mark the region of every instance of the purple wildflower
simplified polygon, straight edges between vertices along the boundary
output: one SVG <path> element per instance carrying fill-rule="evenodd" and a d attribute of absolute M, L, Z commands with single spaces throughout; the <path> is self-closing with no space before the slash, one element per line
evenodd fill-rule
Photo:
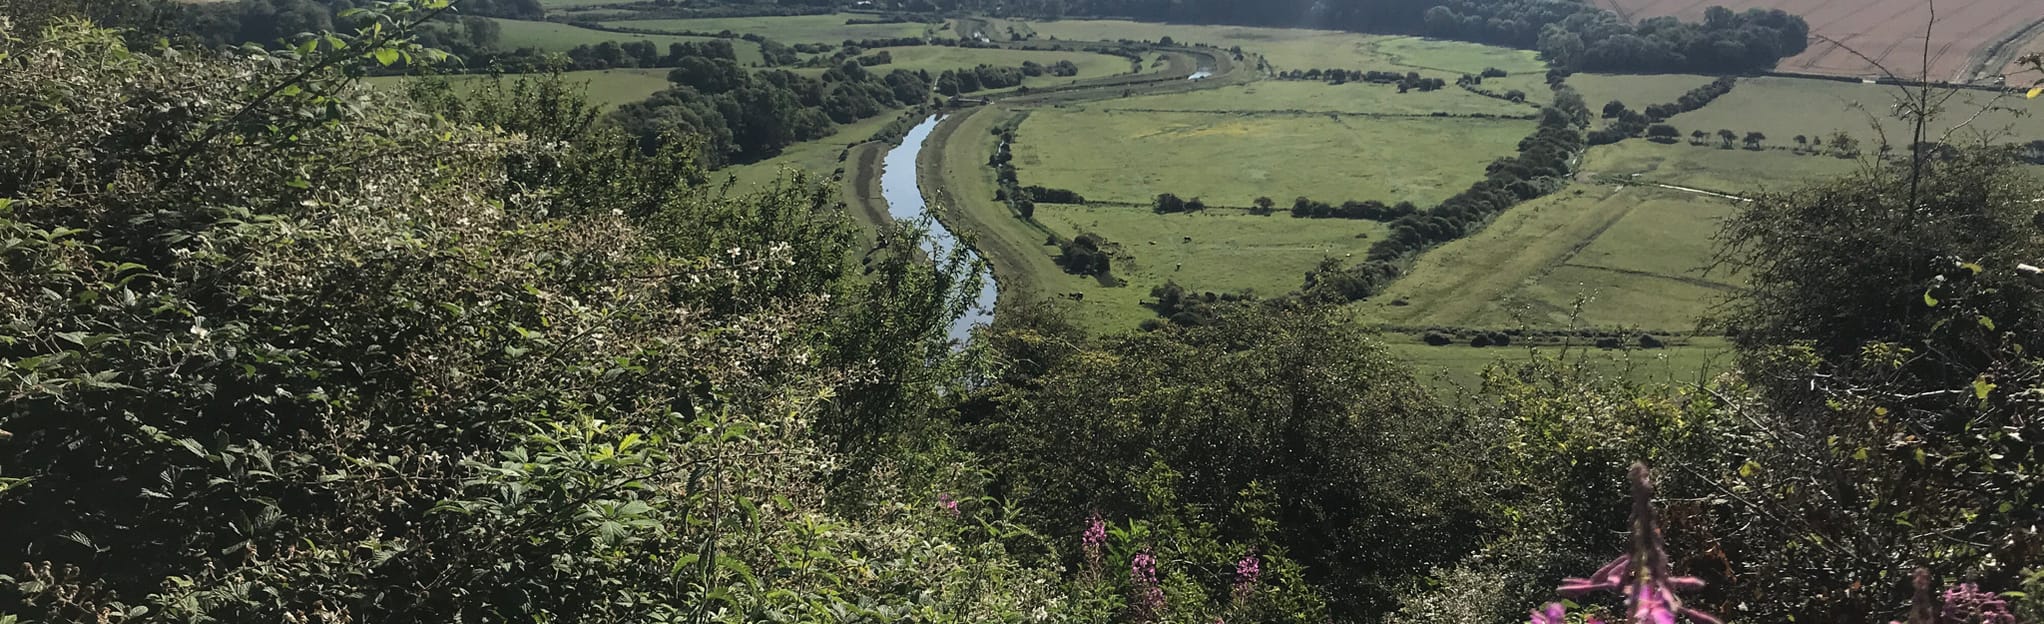
<path fill-rule="evenodd" d="M 1531 612 L 1530 624 L 1565 624 L 1565 608 L 1559 603 L 1549 603 L 1542 609 L 1537 609 Z"/>
<path fill-rule="evenodd" d="M 1149 620 L 1162 613 L 1164 607 L 1165 597 L 1159 582 L 1155 557 L 1146 550 L 1135 555 L 1131 562 L 1131 580 L 1136 596 L 1135 604 L 1139 620 Z"/>
<path fill-rule="evenodd" d="M 1245 599 L 1253 592 L 1260 576 L 1260 558 L 1252 551 L 1237 562 L 1233 589 L 1236 599 Z"/>
<path fill-rule="evenodd" d="M 1598 591 L 1614 591 L 1626 596 L 1627 621 L 1633 624 L 1674 624 L 1679 617 L 1704 624 L 1720 624 L 1719 620 L 1708 614 L 1684 607 L 1676 593 L 1680 591 L 1700 589 L 1705 582 L 1692 577 L 1677 577 L 1672 574 L 1665 549 L 1665 540 L 1652 505 L 1653 485 L 1645 464 L 1634 464 L 1630 476 L 1633 491 L 1632 536 L 1630 552 L 1601 567 L 1589 577 L 1567 579 L 1559 589 L 1563 594 L 1572 596 Z"/>
<path fill-rule="evenodd" d="M 2007 602 L 1996 593 L 1980 591 L 1977 585 L 1970 583 L 1962 583 L 1944 591 L 1943 602 L 1937 624 L 2016 624 L 2017 620 L 2009 609 Z"/>
<path fill-rule="evenodd" d="M 1097 512 L 1089 517 L 1087 527 L 1082 536 L 1082 545 L 1089 549 L 1098 549 L 1107 539 L 1105 522 Z"/>
<path fill-rule="evenodd" d="M 938 498 L 938 505 L 950 515 L 956 517 L 960 515 L 959 502 L 951 497 L 948 493 L 941 493 Z"/>

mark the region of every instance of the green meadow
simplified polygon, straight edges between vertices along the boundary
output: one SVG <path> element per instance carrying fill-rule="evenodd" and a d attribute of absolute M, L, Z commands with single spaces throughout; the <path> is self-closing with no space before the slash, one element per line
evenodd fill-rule
<path fill-rule="evenodd" d="M 1014 159 L 1023 183 L 1078 191 L 1092 201 L 1147 203 L 1160 193 L 1202 198 L 1211 204 L 1242 207 L 1261 195 L 1286 203 L 1300 195 L 1334 203 L 1350 200 L 1409 201 L 1423 205 L 1437 203 L 1483 178 L 1485 164 L 1514 152 L 1516 144 L 1533 130 L 1533 122 L 1512 120 L 1343 118 L 1337 115 L 1258 112 L 1224 113 L 1168 113 L 1070 109 L 1038 110 L 1019 130 Z"/>

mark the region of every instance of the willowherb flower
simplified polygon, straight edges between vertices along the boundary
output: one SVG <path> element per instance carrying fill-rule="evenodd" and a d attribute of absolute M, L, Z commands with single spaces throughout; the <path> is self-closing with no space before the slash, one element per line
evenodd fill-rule
<path fill-rule="evenodd" d="M 2017 624 L 2017 619 L 2009 609 L 2007 602 L 1994 592 L 1981 591 L 1976 584 L 1962 583 L 1944 591 L 1942 607 L 1939 612 L 1938 624 Z"/>
<path fill-rule="evenodd" d="M 1677 591 L 1700 589 L 1705 584 L 1699 578 L 1674 576 L 1670 569 L 1663 535 L 1651 502 L 1653 491 L 1651 478 L 1644 464 L 1634 464 L 1630 474 L 1634 507 L 1632 513 L 1630 550 L 1587 577 L 1567 579 L 1559 589 L 1563 594 L 1573 596 L 1602 590 L 1618 592 L 1625 596 L 1626 621 L 1633 624 L 1674 624 L 1678 617 L 1705 624 L 1721 624 L 1714 616 L 1682 606 Z M 1537 614 L 1534 622 L 1541 622 Z"/>
<path fill-rule="evenodd" d="M 1087 527 L 1081 537 L 1081 543 L 1088 565 L 1093 569 L 1099 569 L 1102 557 L 1102 548 L 1107 538 L 1105 522 L 1098 513 L 1094 513 L 1087 519 Z"/>
<path fill-rule="evenodd" d="M 960 515 L 959 502 L 951 497 L 948 493 L 941 493 L 938 498 L 938 505 L 950 515 L 956 517 Z"/>
<path fill-rule="evenodd" d="M 1165 597 L 1159 582 L 1155 557 L 1146 550 L 1135 555 L 1131 561 L 1131 583 L 1136 594 L 1134 603 L 1137 611 L 1138 620 L 1149 620 L 1162 613 L 1165 601 Z"/>
<path fill-rule="evenodd" d="M 1245 598 L 1253 592 L 1260 576 L 1260 558 L 1252 551 L 1237 562 L 1233 586 L 1233 592 L 1236 598 L 1240 599 Z"/>

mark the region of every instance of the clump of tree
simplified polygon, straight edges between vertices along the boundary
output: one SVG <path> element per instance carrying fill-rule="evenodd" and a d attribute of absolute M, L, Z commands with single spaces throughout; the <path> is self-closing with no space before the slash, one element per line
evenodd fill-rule
<path fill-rule="evenodd" d="M 983 64 L 971 69 L 955 70 L 946 70 L 936 79 L 935 86 L 938 92 L 948 96 L 973 93 L 983 90 L 1008 88 L 1021 85 L 1026 77 L 1025 71 L 1018 67 L 999 67 Z"/>
<path fill-rule="evenodd" d="M 1025 61 L 1021 68 L 1026 77 L 1036 77 L 1046 75 L 1061 77 L 1070 77 L 1078 75 L 1078 66 L 1069 60 L 1060 60 L 1048 66 L 1043 65 L 1034 61 Z"/>
<path fill-rule="evenodd" d="M 699 136 L 706 142 L 705 156 L 711 165 L 752 162 L 773 156 L 788 145 L 834 134 L 834 125 L 873 117 L 896 108 L 923 104 L 930 98 L 930 85 L 917 73 L 898 69 L 886 74 L 876 73 L 852 61 L 813 78 L 783 70 L 754 72 L 726 58 L 686 57 L 668 75 L 674 87 L 642 101 L 621 106 L 612 116 L 648 147 L 682 134 Z"/>
<path fill-rule="evenodd" d="M 1225 305 L 1256 300 L 1251 295 L 1239 293 L 1192 292 L 1173 281 L 1168 280 L 1164 285 L 1154 288 L 1150 293 L 1151 301 L 1144 303 L 1161 318 L 1173 325 L 1182 327 L 1203 326 L 1216 323 Z M 1148 330 L 1159 329 L 1161 325 L 1152 321 L 1146 321 L 1142 328 Z"/>
<path fill-rule="evenodd" d="M 1197 212 L 1205 210 L 1208 206 L 1199 198 L 1185 199 L 1171 193 L 1162 193 L 1154 198 L 1152 204 L 1153 211 L 1159 214 L 1169 214 L 1189 212 Z"/>
<path fill-rule="evenodd" d="M 1056 261 L 1068 274 L 1100 277 L 1111 276 L 1113 255 L 1111 244 L 1102 236 L 1089 232 L 1059 243 L 1060 253 Z"/>
<path fill-rule="evenodd" d="M 1031 185 L 1021 189 L 1025 197 L 1036 202 L 1060 204 L 1086 204 L 1085 198 L 1078 193 L 1070 190 Z"/>

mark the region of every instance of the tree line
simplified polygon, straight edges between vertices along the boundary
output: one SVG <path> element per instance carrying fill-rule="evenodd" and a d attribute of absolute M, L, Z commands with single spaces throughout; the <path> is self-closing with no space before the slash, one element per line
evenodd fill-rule
<path fill-rule="evenodd" d="M 1611 122 L 1607 127 L 1591 131 L 1586 141 L 1592 146 L 1611 144 L 1646 133 L 1652 138 L 1671 139 L 1676 135 L 1666 135 L 1667 130 L 1652 126 L 1679 114 L 1700 109 L 1733 89 L 1738 81 L 1735 77 L 1725 76 L 1686 92 L 1676 102 L 1649 105 L 1644 113 L 1631 110 L 1622 101 L 1614 100 L 1603 106 L 1602 115 Z"/>
<path fill-rule="evenodd" d="M 1426 92 L 1438 90 L 1447 87 L 1445 79 L 1425 77 L 1416 72 L 1405 72 L 1350 70 L 1335 68 L 1324 69 L 1314 68 L 1306 70 L 1290 70 L 1277 74 L 1280 80 L 1294 80 L 1323 81 L 1331 85 L 1340 85 L 1352 83 L 1363 83 L 1396 85 L 1400 93 L 1416 90 Z"/>

